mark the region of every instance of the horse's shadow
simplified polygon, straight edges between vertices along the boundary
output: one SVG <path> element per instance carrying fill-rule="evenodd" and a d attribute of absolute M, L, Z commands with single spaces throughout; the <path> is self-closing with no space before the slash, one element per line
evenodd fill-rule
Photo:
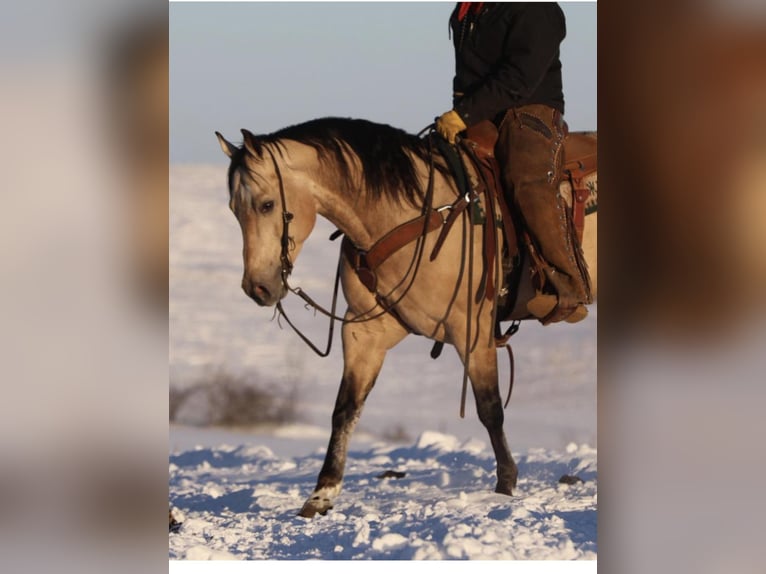
<path fill-rule="evenodd" d="M 191 512 L 207 512 L 218 515 L 228 511 L 239 514 L 246 513 L 259 512 L 263 510 L 253 496 L 253 488 L 243 488 L 218 496 L 213 496 L 209 494 L 201 493 L 171 497 L 172 504 Z"/>

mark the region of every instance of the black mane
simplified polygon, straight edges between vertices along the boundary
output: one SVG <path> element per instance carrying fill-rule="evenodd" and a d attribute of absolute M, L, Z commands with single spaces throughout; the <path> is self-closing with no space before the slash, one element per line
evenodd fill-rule
<path fill-rule="evenodd" d="M 268 135 L 256 137 L 259 143 L 279 145 L 282 140 L 293 140 L 310 146 L 317 151 L 321 162 L 333 162 L 338 169 L 344 192 L 350 194 L 359 193 L 351 174 L 351 165 L 347 155 L 349 151 L 356 155 L 362 167 L 363 182 L 372 198 L 377 199 L 387 197 L 397 202 L 403 200 L 416 206 L 423 193 L 412 159 L 412 155 L 428 163 L 429 147 L 427 141 L 397 128 L 364 120 L 331 117 L 318 119 L 287 127 Z"/>

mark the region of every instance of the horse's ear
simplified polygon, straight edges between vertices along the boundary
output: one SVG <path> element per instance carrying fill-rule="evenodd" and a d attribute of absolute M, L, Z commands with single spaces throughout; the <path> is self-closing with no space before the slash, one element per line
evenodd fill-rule
<path fill-rule="evenodd" d="M 252 134 L 249 130 L 245 129 L 240 129 L 243 136 L 244 145 L 248 152 L 252 155 L 256 157 L 262 157 L 262 144 L 258 140 L 256 136 Z"/>
<path fill-rule="evenodd" d="M 222 134 L 216 131 L 215 134 L 217 138 L 223 152 L 230 158 L 231 158 L 238 149 L 235 145 L 225 139 Z"/>

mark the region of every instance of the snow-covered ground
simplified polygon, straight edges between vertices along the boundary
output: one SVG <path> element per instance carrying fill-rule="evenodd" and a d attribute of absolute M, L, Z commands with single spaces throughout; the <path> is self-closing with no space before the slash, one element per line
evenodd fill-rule
<path fill-rule="evenodd" d="M 315 484 L 329 432 L 329 422 L 342 368 L 339 337 L 330 358 L 315 357 L 289 329 L 281 330 L 269 310 L 255 306 L 240 289 L 242 267 L 240 230 L 228 207 L 224 165 L 177 165 L 171 167 L 170 308 L 170 372 L 172 384 L 187 385 L 219 368 L 249 376 L 263 386 L 291 388 L 297 384 L 299 425 L 255 433 L 170 427 L 170 500 L 185 516 L 181 530 L 170 535 L 170 556 L 177 559 L 258 558 L 286 559 L 351 558 L 595 559 L 596 550 L 596 307 L 584 322 L 543 327 L 527 322 L 512 340 L 517 364 L 513 398 L 506 412 L 505 432 L 520 469 L 518 493 L 512 498 L 494 494 L 494 461 L 485 430 L 478 420 L 469 397 L 465 420 L 458 417 L 462 365 L 448 348 L 436 362 L 429 358 L 430 341 L 412 336 L 390 352 L 376 386 L 368 400 L 350 450 L 344 489 L 331 512 L 310 522 L 295 515 Z M 334 227 L 321 221 L 296 263 L 293 284 L 301 286 L 320 301 L 329 301 L 339 244 L 326 241 Z M 286 305 L 304 329 L 322 341 L 328 324 L 290 297 Z M 584 482 L 569 486 L 557 483 L 563 474 L 577 474 Z M 501 353 L 501 393 L 507 388 L 508 364 Z M 388 469 L 407 473 L 400 479 L 375 479 Z M 402 437 L 400 444 L 386 443 L 380 437 L 396 433 Z"/>
<path fill-rule="evenodd" d="M 199 560 L 212 559 L 588 559 L 596 558 L 596 451 L 588 446 L 569 445 L 563 453 L 534 448 L 518 458 L 521 476 L 515 497 L 494 494 L 494 456 L 480 440 L 462 443 L 452 436 L 425 431 L 414 444 L 400 446 L 378 443 L 351 452 L 343 491 L 335 506 L 326 516 L 309 519 L 296 516 L 322 464 L 324 448 L 297 458 L 281 456 L 268 446 L 269 438 L 249 444 L 185 450 L 170 457 L 171 500 L 186 515 L 181 531 L 170 536 L 170 558 Z M 562 475 L 575 475 L 584 481 L 570 485 L 557 483 Z M 377 478 L 387 470 L 405 473 L 402 478 Z"/>

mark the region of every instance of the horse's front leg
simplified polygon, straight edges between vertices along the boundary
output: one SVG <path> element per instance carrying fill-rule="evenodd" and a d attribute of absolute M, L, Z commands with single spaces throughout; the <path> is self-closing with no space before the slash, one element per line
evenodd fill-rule
<path fill-rule="evenodd" d="M 311 518 L 316 514 L 325 514 L 333 505 L 334 499 L 340 492 L 350 437 L 359 418 L 365 401 L 374 384 L 382 366 L 386 352 L 403 338 L 407 334 L 396 321 L 387 315 L 366 323 L 346 323 L 343 328 L 344 372 L 332 416 L 332 431 L 324 463 L 319 475 L 315 490 L 303 506 L 298 515 Z"/>

